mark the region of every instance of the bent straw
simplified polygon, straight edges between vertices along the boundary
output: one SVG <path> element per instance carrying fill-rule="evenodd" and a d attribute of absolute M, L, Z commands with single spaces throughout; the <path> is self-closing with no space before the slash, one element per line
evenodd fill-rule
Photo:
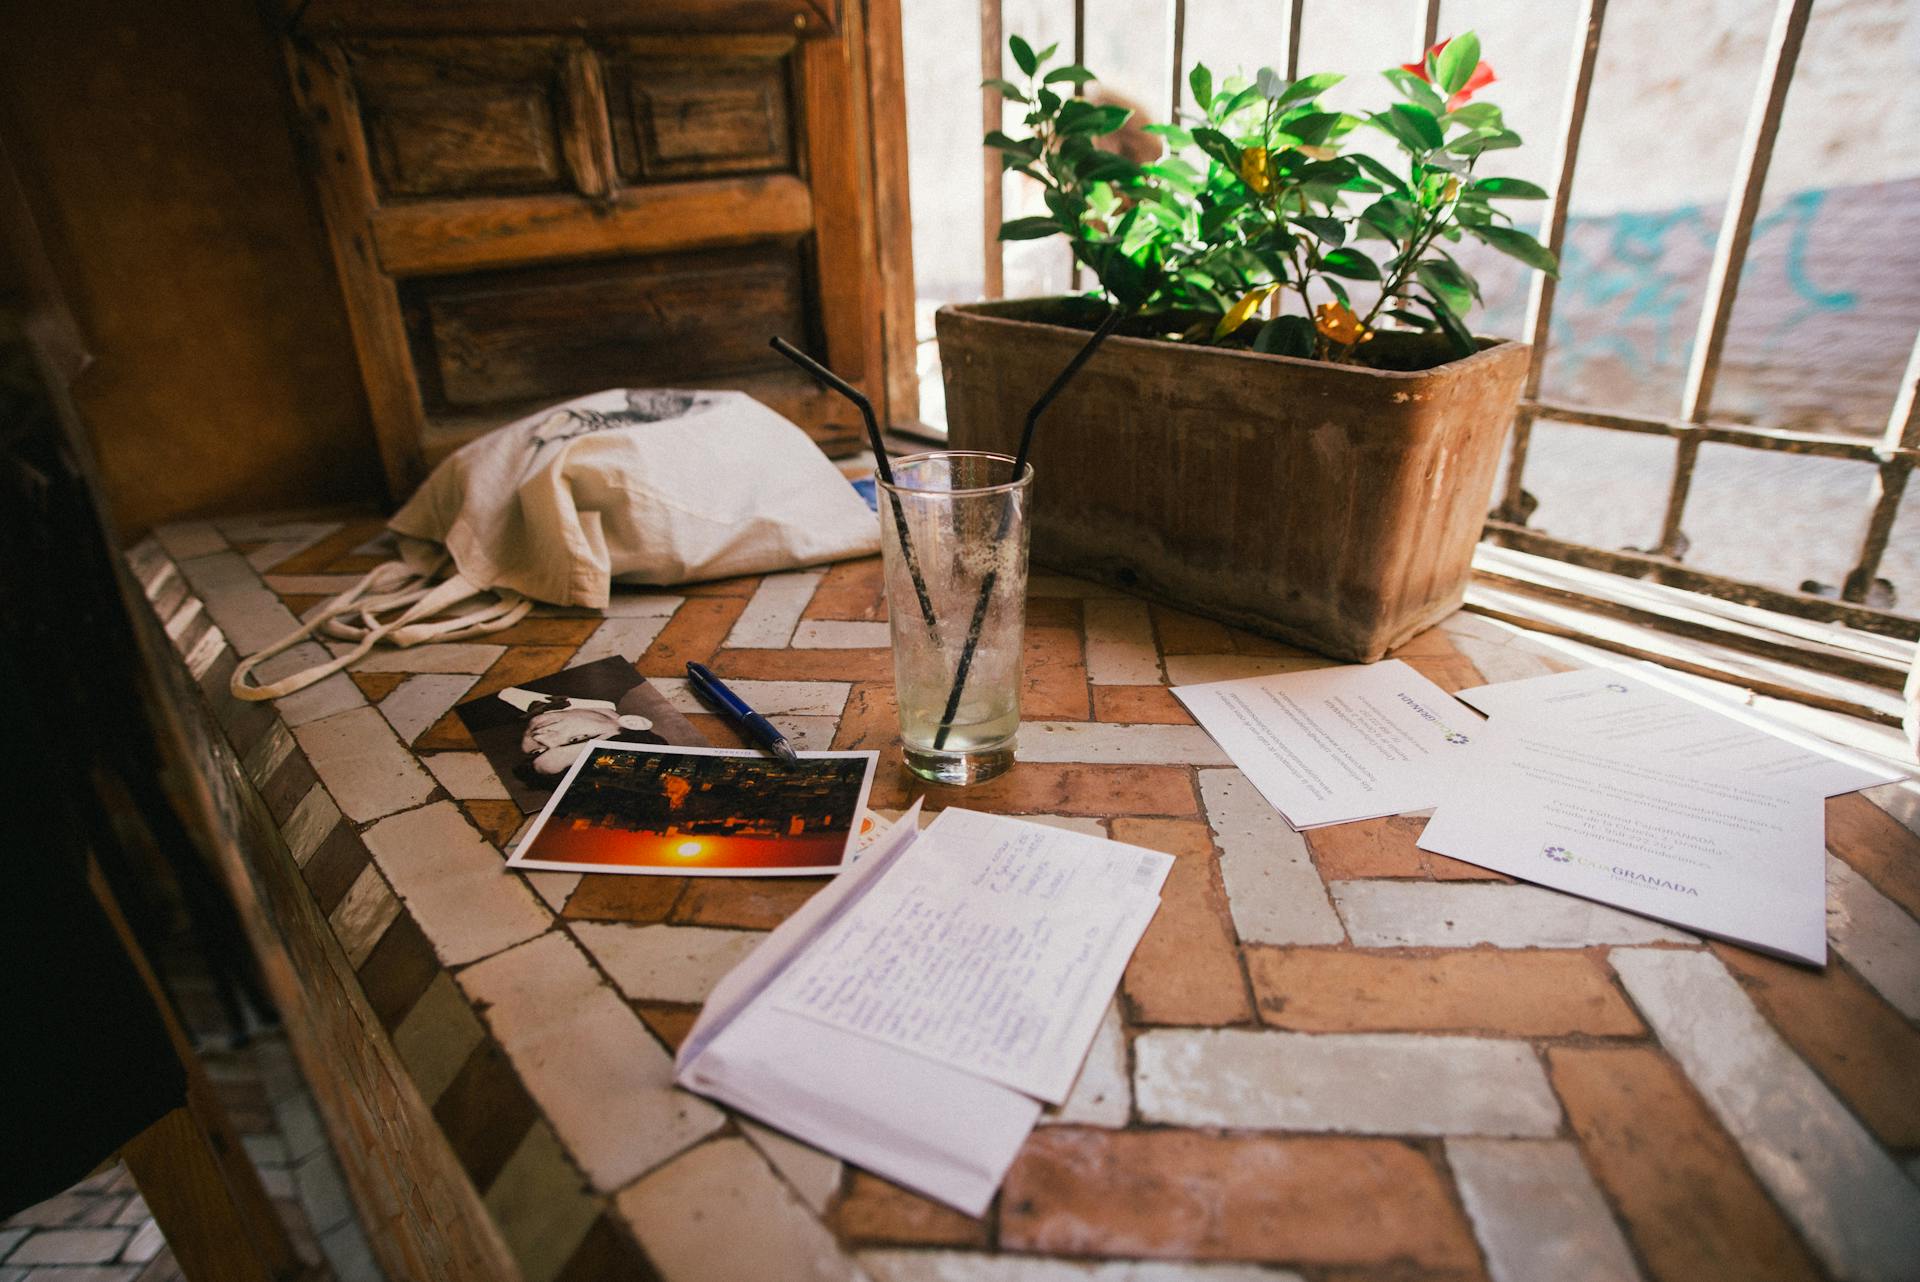
<path fill-rule="evenodd" d="M 876 471 L 882 484 L 887 487 L 898 538 L 915 590 L 922 614 L 938 650 L 940 646 L 938 624 L 910 538 L 902 507 L 896 494 L 890 492 L 894 482 L 889 460 L 882 441 L 875 413 L 868 398 L 855 387 L 781 337 L 775 336 L 770 341 L 770 346 L 830 389 L 836 391 L 855 405 L 863 416 L 876 462 Z"/>
<path fill-rule="evenodd" d="M 1017 484 L 1025 468 L 1038 419 L 1128 314 L 1116 308 L 1104 318 L 1085 344 L 1036 401 L 1028 412 L 1012 471 L 1012 480 Z M 935 750 L 943 748 L 957 713 L 997 577 L 997 566 L 990 570 L 983 581 L 951 689 L 933 744 Z M 1012 501 L 1003 511 L 996 540 L 1005 538 L 1011 518 Z"/>

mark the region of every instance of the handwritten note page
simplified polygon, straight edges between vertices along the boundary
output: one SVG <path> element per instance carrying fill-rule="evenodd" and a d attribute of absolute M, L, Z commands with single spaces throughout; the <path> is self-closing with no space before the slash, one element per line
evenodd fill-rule
<path fill-rule="evenodd" d="M 1598 744 L 1542 719 L 1504 712 L 1484 728 L 1462 773 L 1474 782 L 1451 791 L 1421 834 L 1419 847 L 1672 923 L 1818 964 L 1825 960 L 1824 809 L 1811 790 L 1779 787 L 1741 775 L 1667 757 L 1651 759 L 1631 745 Z"/>
<path fill-rule="evenodd" d="M 1726 713 L 1663 689 L 1632 673 L 1609 669 L 1586 669 L 1463 690 L 1459 698 L 1493 717 L 1508 713 L 1541 717 L 1579 733 L 1596 746 L 1619 745 L 1642 748 L 1692 762 L 1703 763 L 1832 796 L 1900 778 L 1896 773 L 1862 768 L 1790 740 L 1729 709 Z"/>
<path fill-rule="evenodd" d="M 1386 662 L 1177 687 L 1173 691 L 1268 800 L 1298 829 L 1429 808 L 1439 802 L 1451 766 L 1477 731 L 1479 717 L 1402 661 Z"/>
<path fill-rule="evenodd" d="M 1064 1100 L 1127 961 L 1153 914 L 1172 859 L 1160 853 L 1021 821 L 949 808 L 886 876 L 787 969 L 768 996 L 782 1009 L 970 1071 L 1052 1103 Z"/>

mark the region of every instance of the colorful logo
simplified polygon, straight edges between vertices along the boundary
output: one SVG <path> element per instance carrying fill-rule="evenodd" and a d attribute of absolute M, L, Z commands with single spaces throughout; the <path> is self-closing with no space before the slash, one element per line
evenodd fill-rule
<path fill-rule="evenodd" d="M 1570 862 L 1572 858 L 1571 854 L 1566 848 L 1556 845 L 1547 845 L 1542 852 L 1550 860 L 1563 863 Z"/>
<path fill-rule="evenodd" d="M 1469 740 L 1467 736 L 1458 732 L 1448 731 L 1444 737 L 1446 742 L 1450 744 L 1462 745 L 1467 744 Z"/>

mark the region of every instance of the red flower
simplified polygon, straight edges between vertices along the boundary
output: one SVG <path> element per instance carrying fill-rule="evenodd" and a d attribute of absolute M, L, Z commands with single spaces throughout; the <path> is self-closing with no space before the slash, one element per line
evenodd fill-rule
<path fill-rule="evenodd" d="M 1482 59 L 1477 65 L 1465 84 L 1446 101 L 1447 110 L 1452 111 L 1470 100 L 1474 93 L 1495 81 L 1495 74 L 1490 64 Z M 1401 65 L 1401 69 L 1425 81 L 1429 81 L 1424 59 L 1418 62 Z M 1450 41 L 1450 37 L 1434 45 L 1428 52 L 1428 56 L 1437 56 Z"/>

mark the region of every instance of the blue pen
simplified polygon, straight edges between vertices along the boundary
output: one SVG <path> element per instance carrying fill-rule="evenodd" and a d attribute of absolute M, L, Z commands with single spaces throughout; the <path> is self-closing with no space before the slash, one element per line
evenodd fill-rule
<path fill-rule="evenodd" d="M 755 711 L 701 663 L 688 662 L 686 666 L 688 677 L 694 689 L 738 720 L 749 736 L 784 761 L 798 761 L 797 755 L 783 734 L 762 715 Z"/>

